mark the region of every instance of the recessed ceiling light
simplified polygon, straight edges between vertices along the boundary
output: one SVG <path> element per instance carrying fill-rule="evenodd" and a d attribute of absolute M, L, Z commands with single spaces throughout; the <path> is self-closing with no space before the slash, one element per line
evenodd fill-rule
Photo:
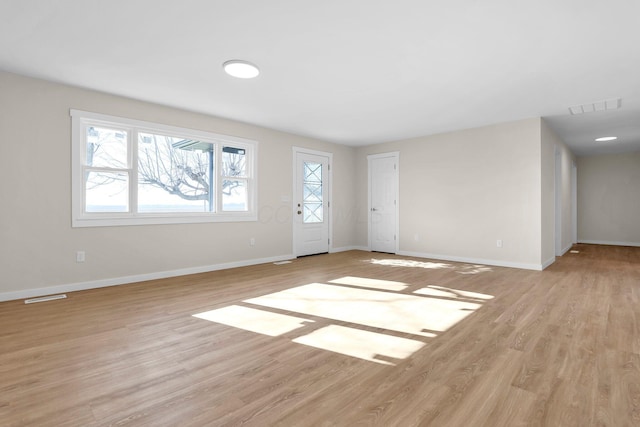
<path fill-rule="evenodd" d="M 608 137 L 604 137 L 596 138 L 595 141 L 598 142 L 602 142 L 615 140 L 618 138 L 615 136 L 606 136 Z"/>
<path fill-rule="evenodd" d="M 234 77 L 239 78 L 247 79 L 254 78 L 258 76 L 260 72 L 257 66 L 246 61 L 240 60 L 229 60 L 224 63 L 223 67 L 226 73 Z"/>

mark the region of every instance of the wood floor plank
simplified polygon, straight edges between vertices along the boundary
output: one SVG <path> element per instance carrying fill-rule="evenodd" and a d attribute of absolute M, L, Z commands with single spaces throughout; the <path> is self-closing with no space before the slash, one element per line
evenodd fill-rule
<path fill-rule="evenodd" d="M 285 265 L 266 264 L 71 293 L 67 299 L 28 305 L 15 301 L 0 303 L 0 425 L 15 426 L 305 426 L 309 425 L 452 426 L 640 426 L 640 248 L 576 244 L 577 253 L 568 253 L 543 272 L 353 251 L 302 258 Z M 281 299 L 277 309 L 255 304 L 257 298 L 293 290 L 314 283 L 343 287 L 344 306 L 356 311 L 363 300 L 347 304 L 350 295 L 372 300 L 362 306 L 380 307 L 379 301 L 388 301 L 388 313 L 395 313 L 411 301 L 419 301 L 422 312 L 408 312 L 414 323 L 440 309 L 443 324 L 410 331 L 385 319 L 385 311 L 370 325 L 357 323 L 362 316 L 324 312 L 319 304 L 307 314 L 302 307 L 324 297 L 319 293 L 291 311 Z M 201 314 L 218 310 L 235 315 L 226 322 L 207 320 Z M 394 347 L 402 343 L 413 343 L 410 351 Z M 241 319 L 242 313 L 255 314 L 254 318 Z"/>

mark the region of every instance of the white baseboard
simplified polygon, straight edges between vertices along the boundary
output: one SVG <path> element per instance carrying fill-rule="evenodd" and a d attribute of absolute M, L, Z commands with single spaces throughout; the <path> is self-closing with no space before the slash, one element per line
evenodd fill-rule
<path fill-rule="evenodd" d="M 496 266 L 540 271 L 547 267 L 540 264 L 536 264 L 516 263 L 507 261 L 483 259 L 436 254 L 404 251 L 399 251 L 398 255 L 417 257 L 448 261 L 469 263 L 474 264 L 479 264 Z"/>
<path fill-rule="evenodd" d="M 549 259 L 544 262 L 543 262 L 542 266 L 542 270 L 546 269 L 548 267 L 556 261 L 556 257 L 555 256 Z"/>
<path fill-rule="evenodd" d="M 330 251 L 330 253 L 346 252 L 345 251 L 355 250 L 368 251 L 370 250 L 366 247 L 358 246 L 345 246 L 347 247 L 333 248 Z"/>
<path fill-rule="evenodd" d="M 591 244 L 605 245 L 622 246 L 640 247 L 640 243 L 636 242 L 622 242 L 610 241 L 588 240 L 579 240 L 578 243 Z"/>
<path fill-rule="evenodd" d="M 138 282 L 214 271 L 287 260 L 295 258 L 292 254 L 258 259 L 246 260 L 213 265 L 187 268 L 160 272 L 143 274 L 112 278 L 47 287 L 0 293 L 0 302 L 5 301 L 16 300 L 47 295 L 121 285 Z"/>

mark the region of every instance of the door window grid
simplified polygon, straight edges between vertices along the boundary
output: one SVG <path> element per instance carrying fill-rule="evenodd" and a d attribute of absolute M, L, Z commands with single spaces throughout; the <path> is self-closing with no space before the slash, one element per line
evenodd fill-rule
<path fill-rule="evenodd" d="M 303 223 L 323 223 L 323 197 L 322 168 L 322 163 L 312 162 L 304 162 L 303 171 Z"/>

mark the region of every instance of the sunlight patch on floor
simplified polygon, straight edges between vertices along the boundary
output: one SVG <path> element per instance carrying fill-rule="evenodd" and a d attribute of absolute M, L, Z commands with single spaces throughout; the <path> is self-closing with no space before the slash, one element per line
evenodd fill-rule
<path fill-rule="evenodd" d="M 366 262 L 377 265 L 396 267 L 405 267 L 431 269 L 452 269 L 456 271 L 456 273 L 466 275 L 483 273 L 492 271 L 492 268 L 484 265 L 474 264 L 454 264 L 439 262 L 421 261 L 402 259 L 372 259 Z"/>
<path fill-rule="evenodd" d="M 478 265 L 466 264 L 461 266 L 457 269 L 456 273 L 461 274 L 469 275 L 474 274 L 476 274 L 493 271 L 492 268 L 484 265 Z"/>
<path fill-rule="evenodd" d="M 349 276 L 346 276 L 341 278 L 329 281 L 329 283 L 355 286 L 394 291 L 402 291 L 408 287 L 405 283 L 392 281 Z"/>
<path fill-rule="evenodd" d="M 372 259 L 369 261 L 373 264 L 378 265 L 398 267 L 409 267 L 429 269 L 449 269 L 454 268 L 451 264 L 436 262 L 424 262 L 412 260 L 398 259 Z"/>
<path fill-rule="evenodd" d="M 293 342 L 350 356 L 382 364 L 395 365 L 383 358 L 400 359 L 405 359 L 426 345 L 422 342 L 384 334 L 336 325 L 329 325 L 304 336 L 294 339 Z"/>
<path fill-rule="evenodd" d="M 271 336 L 278 336 L 283 334 L 305 326 L 305 323 L 312 323 L 312 320 L 305 319 L 241 306 L 234 305 L 230 306 L 193 315 L 194 317 L 242 329 L 253 332 Z"/>
<path fill-rule="evenodd" d="M 489 300 L 494 298 L 493 296 L 485 294 L 449 288 L 433 285 L 428 285 L 427 287 L 414 291 L 414 293 L 422 295 L 426 295 L 430 296 L 452 298 L 460 298 L 480 300 Z"/>
<path fill-rule="evenodd" d="M 325 283 L 312 283 L 242 301 L 255 307 L 234 305 L 195 314 L 194 317 L 273 337 L 279 336 L 295 331 L 293 342 L 386 365 L 394 365 L 396 361 L 407 358 L 420 349 L 432 338 L 447 330 L 480 308 L 483 303 L 493 299 L 491 295 L 434 285 L 430 285 L 409 293 L 409 284 L 401 282 L 350 276 L 344 276 Z M 312 319 L 274 312 L 274 310 L 282 310 L 313 318 Z M 395 336 L 396 332 L 414 335 L 412 339 Z M 360 329 L 363 327 L 379 328 L 376 332 Z M 345 322 L 350 325 L 337 325 L 333 322 Z M 433 268 L 450 268 L 446 267 L 435 267 L 435 263 L 419 263 L 431 264 Z M 412 265 L 420 262 L 410 261 Z"/>
<path fill-rule="evenodd" d="M 317 283 L 313 283 L 243 301 L 248 303 L 337 320 L 429 337 L 436 336 L 432 331 L 441 332 L 445 331 L 480 307 L 476 302 L 455 301 L 404 294 L 352 288 Z"/>

